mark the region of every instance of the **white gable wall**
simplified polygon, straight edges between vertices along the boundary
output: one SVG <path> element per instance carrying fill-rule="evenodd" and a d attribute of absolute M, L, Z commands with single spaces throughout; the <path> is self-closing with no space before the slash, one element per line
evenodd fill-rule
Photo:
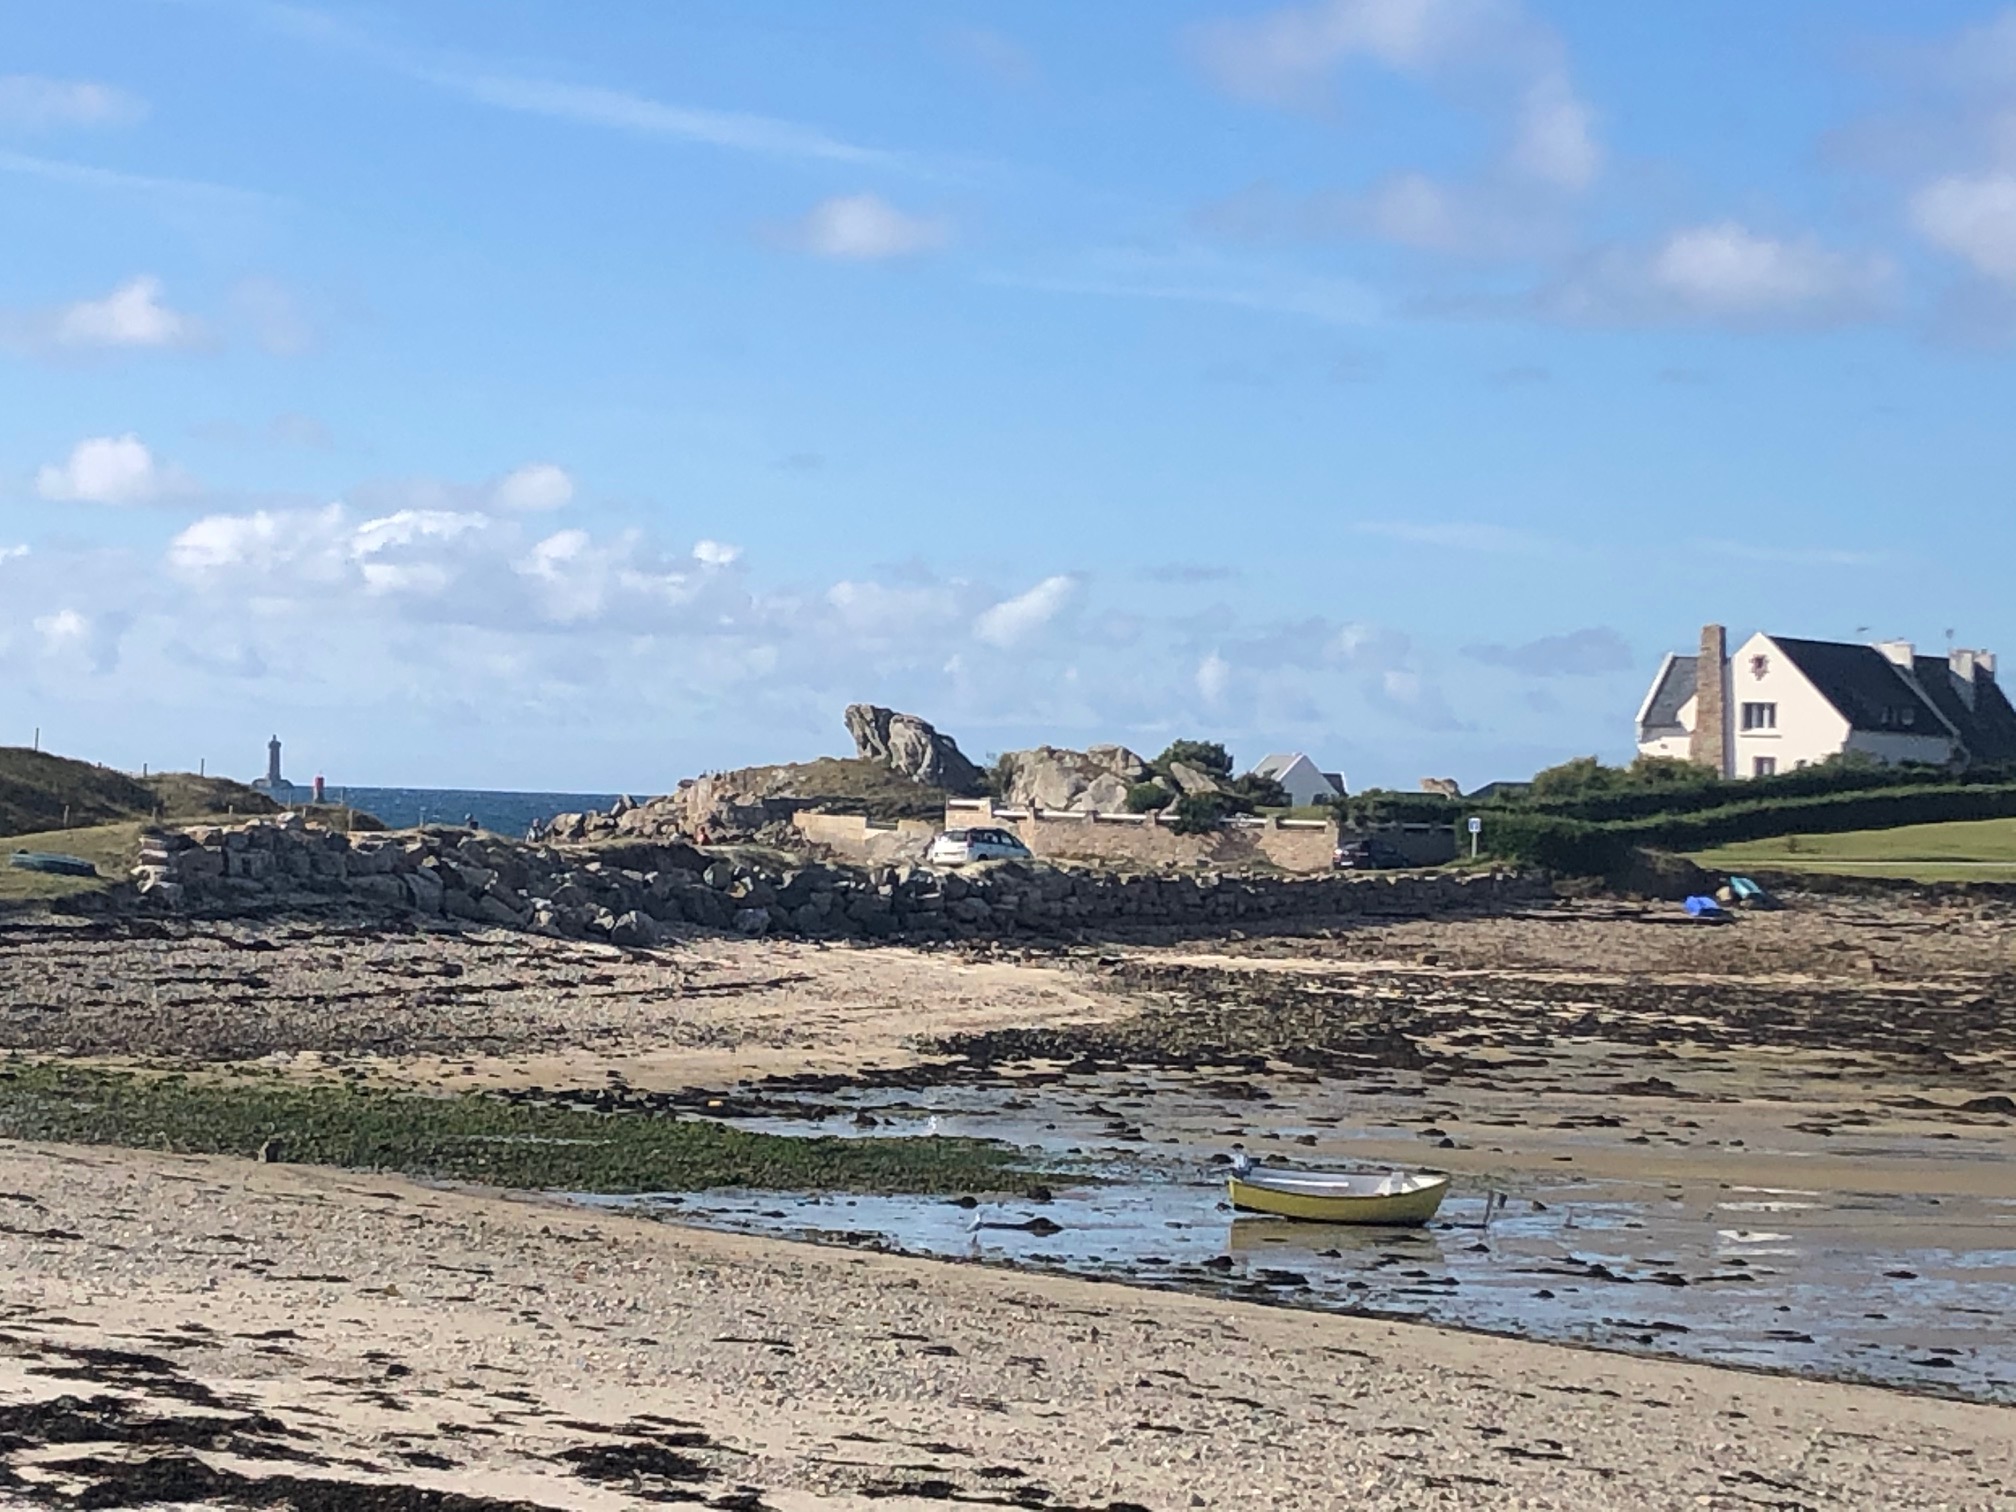
<path fill-rule="evenodd" d="M 1742 779 L 1758 775 L 1757 761 L 1772 760 L 1778 773 L 1826 760 L 1846 747 L 1850 732 L 1849 722 L 1767 635 L 1758 632 L 1731 655 L 1727 709 L 1734 760 L 1731 774 Z M 1775 729 L 1743 730 L 1743 704 L 1761 704 L 1775 706 Z M 1762 657 L 1761 675 L 1755 662 Z"/>
<path fill-rule="evenodd" d="M 1335 788 L 1307 756 L 1298 754 L 1295 759 L 1282 769 L 1272 774 L 1285 790 L 1292 805 L 1300 807 L 1337 796 Z"/>

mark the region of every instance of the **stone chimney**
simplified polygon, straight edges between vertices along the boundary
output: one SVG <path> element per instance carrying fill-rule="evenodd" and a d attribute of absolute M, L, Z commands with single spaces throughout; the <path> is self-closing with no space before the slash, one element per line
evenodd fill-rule
<path fill-rule="evenodd" d="M 1709 768 L 1721 777 L 1727 778 L 1728 670 L 1726 629 L 1718 624 L 1708 624 L 1702 630 L 1696 668 L 1695 721 L 1690 740 L 1690 759 L 1695 763 Z"/>
<path fill-rule="evenodd" d="M 1875 648 L 1888 659 L 1907 672 L 1914 671 L 1915 648 L 1911 642 L 1903 640 L 1894 640 L 1875 643 Z"/>

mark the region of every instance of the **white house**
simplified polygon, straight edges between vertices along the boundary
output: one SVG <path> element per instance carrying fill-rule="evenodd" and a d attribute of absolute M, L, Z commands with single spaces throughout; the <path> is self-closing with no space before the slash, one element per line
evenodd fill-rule
<path fill-rule="evenodd" d="M 1252 770 L 1252 775 L 1272 778 L 1282 786 L 1294 806 L 1304 806 L 1328 799 L 1345 796 L 1346 788 L 1343 774 L 1321 772 L 1306 755 L 1301 753 L 1284 753 L 1267 755 Z"/>
<path fill-rule="evenodd" d="M 1943 656 L 1919 656 L 1907 641 L 1860 645 L 1754 634 L 1731 656 L 1722 626 L 1705 626 L 1698 655 L 1667 655 L 1637 715 L 1637 743 L 1640 754 L 1691 759 L 1731 777 L 1755 777 L 1793 770 L 1844 752 L 1859 752 L 1885 763 L 1918 762 L 1959 767 L 1978 762 L 2016 760 L 2016 712 L 1995 681 L 1995 657 L 1990 652 L 1956 649 Z"/>

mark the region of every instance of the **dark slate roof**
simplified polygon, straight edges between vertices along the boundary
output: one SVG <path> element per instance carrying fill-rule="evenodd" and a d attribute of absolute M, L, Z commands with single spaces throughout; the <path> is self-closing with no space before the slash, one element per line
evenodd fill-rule
<path fill-rule="evenodd" d="M 1679 709 L 1695 694 L 1698 657 L 1690 655 L 1673 656 L 1666 664 L 1661 677 L 1648 700 L 1641 724 L 1646 729 L 1679 728 Z"/>
<path fill-rule="evenodd" d="M 1872 646 L 1775 637 L 1770 640 L 1791 660 L 1825 698 L 1858 730 L 1939 736 L 1948 733 L 1944 722 L 1898 665 Z M 1741 702 L 1745 668 L 1736 665 L 1731 672 L 1731 702 Z M 1885 719 L 1885 711 L 1908 710 L 1912 721 L 1906 726 L 1894 714 Z"/>
<path fill-rule="evenodd" d="M 1969 756 L 1976 762 L 2003 762 L 2016 760 L 2016 711 L 1990 675 L 1976 673 L 1974 705 L 1970 708 L 1960 693 L 1960 681 L 1944 657 L 1922 656 L 1914 658 L 1918 685 L 1958 734 Z"/>

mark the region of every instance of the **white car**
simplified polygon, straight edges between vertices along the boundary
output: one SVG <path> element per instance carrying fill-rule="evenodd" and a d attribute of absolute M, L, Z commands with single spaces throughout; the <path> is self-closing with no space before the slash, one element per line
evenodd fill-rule
<path fill-rule="evenodd" d="M 926 862 L 933 865 L 955 866 L 973 862 L 1006 859 L 1032 860 L 1032 852 L 1015 834 L 999 828 L 957 828 L 944 831 L 934 839 L 927 853 Z"/>

